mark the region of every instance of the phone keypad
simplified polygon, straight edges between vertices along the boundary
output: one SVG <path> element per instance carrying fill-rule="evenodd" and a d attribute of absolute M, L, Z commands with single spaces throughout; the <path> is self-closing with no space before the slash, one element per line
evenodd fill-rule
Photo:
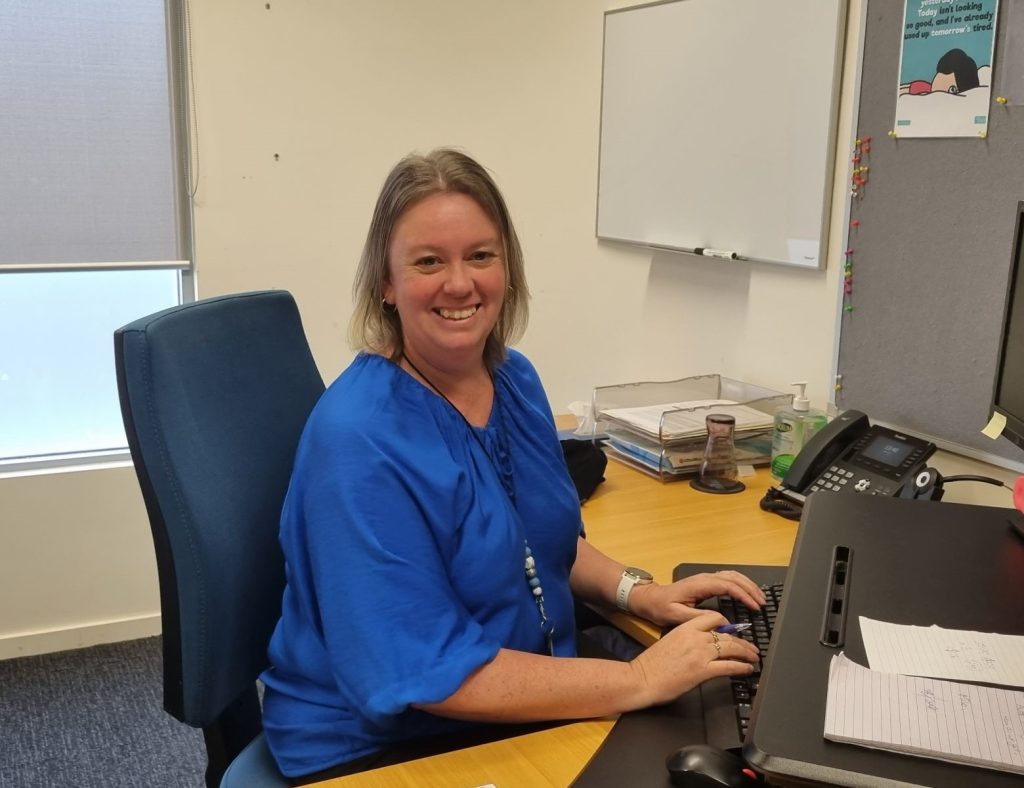
<path fill-rule="evenodd" d="M 832 465 L 810 488 L 810 493 L 822 489 L 837 491 L 841 490 L 847 485 L 854 475 L 853 472 Z"/>
<path fill-rule="evenodd" d="M 874 495 L 892 495 L 891 489 L 879 480 L 874 481 L 864 478 L 854 480 L 855 472 L 833 465 L 809 488 L 809 493 L 820 490 L 841 491 L 845 489 L 849 489 Z"/>

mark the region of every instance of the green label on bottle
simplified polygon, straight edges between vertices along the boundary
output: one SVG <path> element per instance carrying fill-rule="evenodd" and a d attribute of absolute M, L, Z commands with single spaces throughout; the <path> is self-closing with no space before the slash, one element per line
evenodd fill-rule
<path fill-rule="evenodd" d="M 790 454 L 780 454 L 772 459 L 770 468 L 772 476 L 779 480 L 783 479 L 794 461 L 794 455 Z"/>

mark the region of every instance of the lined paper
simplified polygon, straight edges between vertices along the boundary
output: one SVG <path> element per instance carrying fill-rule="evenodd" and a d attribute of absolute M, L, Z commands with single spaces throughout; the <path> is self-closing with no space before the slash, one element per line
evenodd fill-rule
<path fill-rule="evenodd" d="M 1024 775 L 1024 692 L 881 672 L 862 667 L 840 654 L 832 658 L 829 674 L 824 735 L 826 739 L 958 763 L 976 765 Z"/>
<path fill-rule="evenodd" d="M 860 616 L 860 627 L 869 665 L 872 669 L 892 673 L 1024 687 L 1024 636 L 1019 636 L 946 629 L 937 626 L 925 627 L 883 622 Z"/>

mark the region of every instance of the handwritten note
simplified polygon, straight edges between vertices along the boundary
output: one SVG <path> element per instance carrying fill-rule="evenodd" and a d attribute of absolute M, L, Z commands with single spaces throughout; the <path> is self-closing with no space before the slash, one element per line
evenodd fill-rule
<path fill-rule="evenodd" d="M 1024 774 L 1024 692 L 881 672 L 860 666 L 840 654 L 832 658 L 829 671 L 824 736 L 830 740 Z"/>
<path fill-rule="evenodd" d="M 945 629 L 937 626 L 928 627 L 901 625 L 878 621 L 861 616 L 860 621 L 861 632 L 870 668 L 884 672 L 1024 687 L 1024 636 L 1018 636 Z"/>

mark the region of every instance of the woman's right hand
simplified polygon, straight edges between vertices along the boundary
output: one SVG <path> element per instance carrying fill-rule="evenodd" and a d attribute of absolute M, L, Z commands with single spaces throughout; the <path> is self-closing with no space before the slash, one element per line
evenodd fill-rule
<path fill-rule="evenodd" d="M 630 663 L 639 676 L 642 686 L 643 705 L 655 705 L 669 702 L 711 678 L 719 676 L 750 675 L 760 658 L 756 647 L 742 638 L 714 632 L 715 628 L 729 623 L 720 613 L 709 611 L 674 628 Z"/>

